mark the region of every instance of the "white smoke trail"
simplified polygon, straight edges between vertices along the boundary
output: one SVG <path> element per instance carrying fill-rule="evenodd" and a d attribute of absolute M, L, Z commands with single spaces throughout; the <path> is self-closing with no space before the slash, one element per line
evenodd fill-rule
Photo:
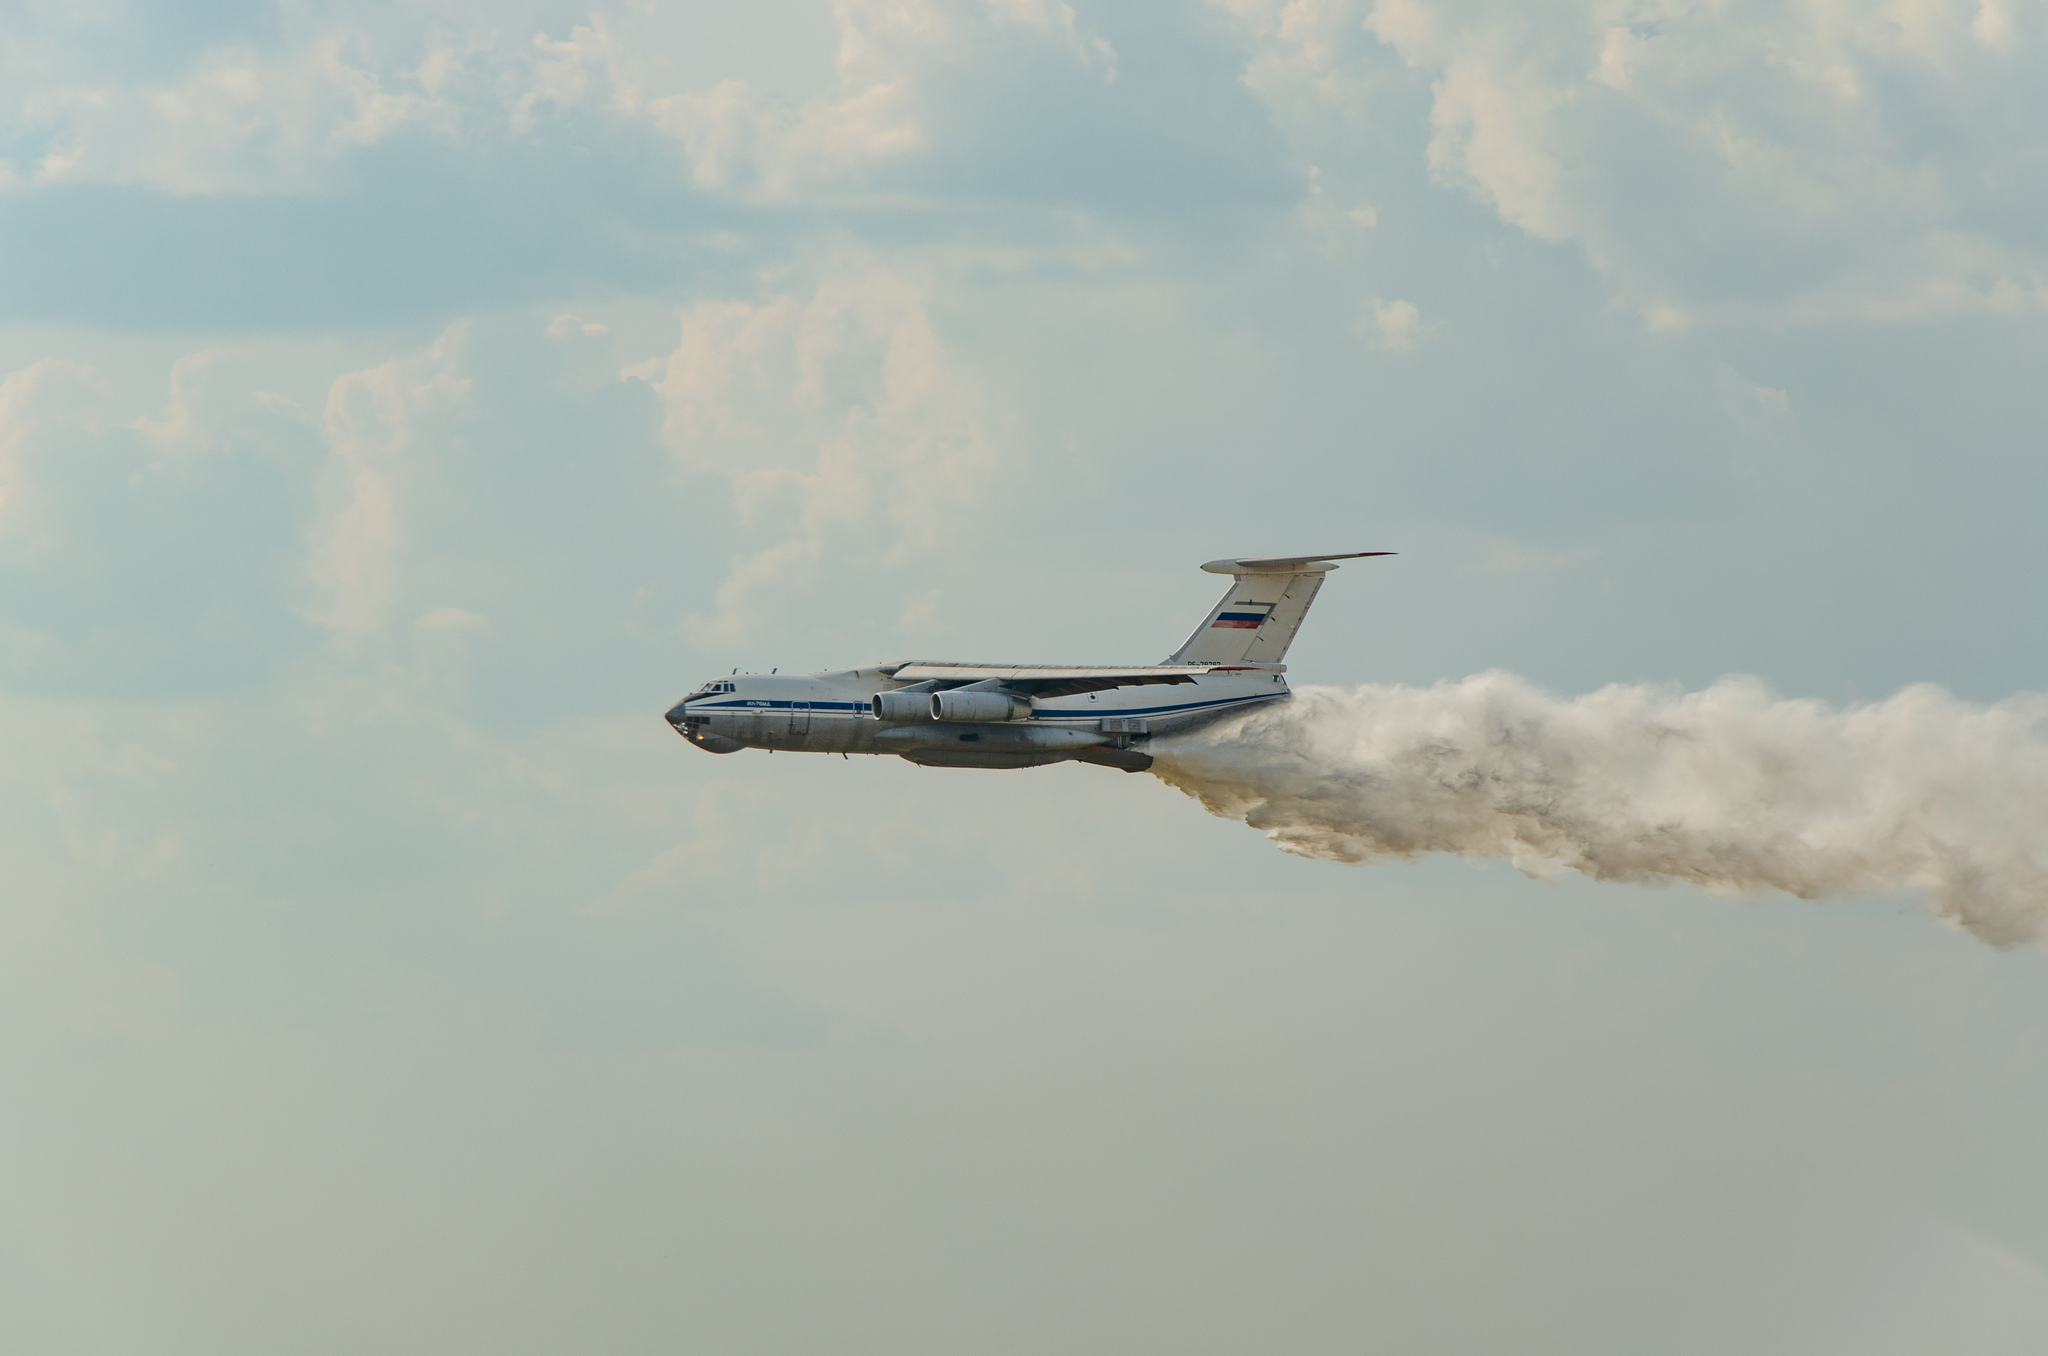
<path fill-rule="evenodd" d="M 1839 709 L 1812 700 L 1779 701 L 1753 680 L 1726 680 L 1696 694 L 1621 685 L 1565 701 L 1498 671 L 1424 689 L 1396 686 L 1301 689 L 1293 700 L 1156 744 L 1153 772 L 1222 817 L 1240 818 L 1295 855 L 1353 863 L 1453 852 L 1469 859 L 1504 858 L 1529 875 L 1548 878 L 1567 868 L 1610 882 L 1690 882 L 1719 895 L 1782 891 L 1804 898 L 1923 891 L 1926 907 L 1996 946 L 2048 939 L 2048 695 L 2024 694 L 1984 708 L 1921 685 L 1879 703 Z"/>

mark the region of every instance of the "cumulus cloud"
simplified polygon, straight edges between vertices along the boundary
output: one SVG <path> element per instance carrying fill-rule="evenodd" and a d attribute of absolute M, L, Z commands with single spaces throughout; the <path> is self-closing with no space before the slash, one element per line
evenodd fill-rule
<path fill-rule="evenodd" d="M 1307 170 L 1307 193 L 1300 210 L 1302 221 L 1316 239 L 1324 255 L 1335 257 L 1379 225 L 1378 209 L 1362 195 L 1332 193 L 1320 166 L 1310 165 Z"/>
<path fill-rule="evenodd" d="M 622 376 L 615 326 L 566 312 L 457 323 L 429 344 L 329 377 L 314 409 L 259 386 L 246 355 L 214 348 L 172 362 L 165 396 L 140 417 L 108 419 L 109 393 L 75 362 L 36 363 L 0 381 L 0 601 L 12 600 L 1 675 L 58 687 L 88 670 L 107 682 L 214 681 L 226 670 L 251 679 L 326 648 L 332 661 L 384 665 L 422 691 L 460 690 L 476 654 L 496 654 L 495 685 L 540 703 L 600 645 L 670 651 L 686 635 L 725 648 L 768 631 L 854 580 L 915 575 L 973 529 L 997 484 L 997 447 L 982 383 L 945 351 L 921 278 L 853 258 L 794 289 L 694 305 L 680 315 L 675 350 Z M 892 583 L 860 605 L 894 617 Z M 318 390 L 318 366 L 293 377 L 293 390 Z M 861 635 L 888 619 L 850 620 Z"/>
<path fill-rule="evenodd" d="M 169 398 L 155 413 L 124 421 L 114 412 L 131 399 L 81 363 L 45 358 L 0 382 L 0 601 L 6 618 L 0 684 L 20 692 L 177 693 L 208 685 L 234 687 L 257 681 L 296 643 L 299 630 L 285 603 L 298 582 L 302 475 L 314 464 L 311 429 L 253 397 L 235 354 L 215 350 L 189 354 L 171 366 Z"/>
<path fill-rule="evenodd" d="M 954 121 L 935 87 L 967 68 L 998 70 L 1043 57 L 1105 84 L 1117 78 L 1117 52 L 1062 0 L 841 0 L 830 9 L 839 40 L 829 85 L 791 97 L 762 90 L 737 71 L 725 78 L 679 75 L 679 43 L 701 41 L 695 25 L 659 22 L 650 7 L 629 3 L 593 3 L 580 23 L 548 28 L 533 11 L 499 12 L 449 0 L 439 4 L 370 13 L 319 5 L 285 12 L 272 31 L 226 32 L 171 66 L 139 79 L 115 61 L 92 59 L 105 35 L 92 23 L 31 14 L 0 22 L 0 75 L 18 94 L 11 125 L 0 125 L 0 188 L 85 183 L 130 184 L 185 195 L 316 193 L 334 190 L 349 157 L 404 133 L 467 147 L 532 134 L 545 123 L 593 112 L 656 130 L 680 145 L 688 178 L 700 190 L 768 203 L 905 190 L 886 183 L 888 167 L 930 150 Z"/>
<path fill-rule="evenodd" d="M 430 348 L 336 378 L 330 389 L 322 424 L 337 468 L 336 506 L 314 531 L 310 570 L 324 596 L 313 615 L 342 635 L 372 631 L 386 620 L 395 589 L 400 528 L 393 482 L 394 462 L 421 451 L 422 423 L 460 402 L 470 386 L 459 359 L 464 328 L 459 326 L 443 334 Z"/>
<path fill-rule="evenodd" d="M 599 322 L 586 322 L 574 314 L 561 314 L 550 320 L 545 332 L 551 337 L 560 339 L 579 338 L 599 338 L 609 333 L 608 327 Z"/>
<path fill-rule="evenodd" d="M 1220 69 L 1189 70 L 1176 51 L 1130 86 L 1115 46 L 1064 0 L 840 0 L 820 14 L 835 41 L 830 67 L 780 86 L 790 67 L 706 37 L 727 20 L 627 3 L 593 3 L 565 23 L 561 11 L 438 0 L 424 6 L 365 11 L 325 4 L 290 9 L 267 27 L 230 25 L 142 75 L 97 52 L 94 27 L 21 19 L 2 34 L 0 82 L 20 91 L 16 116 L 0 132 L 0 187 L 118 184 L 188 196 L 347 195 L 376 169 L 403 177 L 408 154 L 491 151 L 544 158 L 566 143 L 633 162 L 635 180 L 649 179 L 648 148 L 671 146 L 670 185 L 752 206 L 975 207 L 991 199 L 1094 206 L 1204 196 L 1237 209 L 1285 180 L 1264 158 L 1266 127 Z M 1162 36 L 1185 47 L 1184 22 Z M 1184 168 L 1201 162 L 1200 189 Z"/>
<path fill-rule="evenodd" d="M 667 650 L 689 637 L 728 651 L 864 579 L 871 583 L 848 626 L 865 636 L 902 611 L 896 590 L 986 521 L 1005 443 L 980 377 L 946 351 L 922 277 L 849 255 L 799 284 L 691 306 L 679 315 L 674 350 L 622 374 L 618 326 L 565 311 L 456 323 L 429 344 L 331 375 L 313 358 L 287 384 L 311 407 L 263 387 L 283 375 L 267 354 L 260 385 L 247 354 L 209 348 L 178 357 L 149 412 L 109 419 L 107 409 L 141 404 L 132 391 L 114 401 L 79 364 L 52 359 L 12 373 L 0 386 L 0 599 L 11 598 L 6 671 L 59 685 L 93 666 L 111 682 L 188 670 L 191 682 L 230 669 L 252 678 L 326 648 L 334 661 L 389 665 L 423 690 L 457 691 L 475 654 L 497 655 L 495 681 L 538 703 L 599 644 Z"/>
<path fill-rule="evenodd" d="M 1791 414 L 1791 399 L 1787 392 L 1748 379 L 1731 367 L 1723 364 L 1717 375 L 1724 405 L 1740 427 L 1754 427 L 1758 421 L 1769 423 L 1783 420 Z"/>
<path fill-rule="evenodd" d="M 991 60 L 1018 43 L 1052 52 L 1109 82 L 1116 77 L 1116 51 L 1057 0 L 989 0 L 964 6 L 927 0 L 842 0 L 832 7 L 839 38 L 831 87 L 796 101 L 766 93 L 742 78 L 719 81 L 706 88 L 675 88 L 662 53 L 639 40 L 639 25 L 630 10 L 597 15 L 562 39 L 538 35 L 528 86 L 518 97 L 514 125 L 527 129 L 546 112 L 603 104 L 630 118 L 646 121 L 681 143 L 697 187 L 768 202 L 867 191 L 875 169 L 929 150 L 943 130 L 943 113 L 931 107 L 927 87 L 936 71 Z"/>
<path fill-rule="evenodd" d="M 548 337 L 545 311 L 453 326 L 433 342 L 339 373 L 325 344 L 279 339 L 260 354 L 210 348 L 176 358 L 155 399 L 129 377 L 103 380 L 73 361 L 47 359 L 0 379 L 0 690 L 169 698 L 201 690 L 237 691 L 313 661 L 382 667 L 398 685 L 450 694 L 467 682 L 473 656 L 503 654 L 490 675 L 502 702 L 546 703 L 598 647 L 673 648 L 669 591 L 701 598 L 725 555 L 718 514 L 703 512 L 705 531 L 672 496 L 675 475 L 659 444 L 660 401 L 644 383 L 621 381 L 609 326 L 578 320 L 571 343 Z"/>
<path fill-rule="evenodd" d="M 1371 297 L 1360 322 L 1373 347 L 1396 353 L 1411 352 L 1430 336 L 1434 328 L 1422 320 L 1419 309 L 1411 302 L 1401 299 L 1388 300 L 1378 297 Z"/>
<path fill-rule="evenodd" d="M 6 375 L 0 382 L 0 533 L 19 529 L 24 510 L 18 500 L 24 459 L 30 441 L 54 414 L 61 419 L 66 404 L 77 410 L 78 387 L 91 385 L 95 379 L 90 367 L 64 359 L 46 358 Z"/>
<path fill-rule="evenodd" d="M 958 535 L 993 483 L 996 455 L 979 386 L 946 357 L 918 278 L 877 265 L 848 262 L 826 274 L 808 297 L 790 292 L 761 302 L 702 302 L 682 314 L 680 344 L 666 359 L 639 370 L 663 399 L 663 438 L 685 475 L 725 479 L 743 529 L 772 539 L 739 559 L 718 591 L 716 612 L 693 623 L 707 643 L 732 644 L 755 633 L 778 590 L 814 588 L 835 552 L 834 571 L 847 570 L 855 559 L 886 568 L 918 561 Z"/>
<path fill-rule="evenodd" d="M 138 418 L 130 426 L 157 447 L 172 450 L 203 445 L 220 436 L 220 424 L 211 417 L 210 399 L 217 394 L 208 380 L 216 368 L 234 356 L 224 348 L 211 348 L 182 356 L 174 362 L 169 375 L 169 399 L 160 412 Z"/>
<path fill-rule="evenodd" d="M 989 0 L 991 15 L 999 22 L 1033 30 L 1070 54 L 1081 64 L 1100 71 L 1104 79 L 1112 81 L 1116 78 L 1117 54 L 1113 46 L 1093 30 L 1081 27 L 1072 6 L 1060 0 Z"/>
<path fill-rule="evenodd" d="M 22 180 L 34 186 L 94 182 L 142 185 L 178 194 L 308 192 L 327 186 L 333 165 L 346 152 L 376 144 L 409 125 L 447 134 L 459 115 L 443 89 L 459 58 L 451 49 L 428 48 L 407 68 L 379 69 L 346 33 L 325 31 L 275 53 L 237 45 L 207 53 L 194 67 L 163 83 L 55 82 L 28 90 L 19 110 L 16 136 L 35 136 L 42 145 Z"/>
<path fill-rule="evenodd" d="M 1371 91 L 1363 58 L 1370 43 L 1361 26 L 1361 0 L 1211 0 L 1212 7 L 1229 15 L 1250 52 L 1244 81 L 1291 122 L 1300 123 L 1338 109 L 1364 115 L 1364 96 Z"/>
<path fill-rule="evenodd" d="M 1674 0 L 1616 6 L 1591 0 L 1378 0 L 1217 0 L 1236 14 L 1250 50 L 1246 82 L 1296 127 L 1341 112 L 1357 119 L 1389 85 L 1383 61 L 1353 45 L 1347 30 L 1359 25 L 1430 85 L 1428 165 L 1437 182 L 1469 194 L 1533 237 L 1577 245 L 1654 330 L 1742 316 L 1891 318 L 1956 311 L 2032 312 L 2048 304 L 2048 255 L 2031 226 L 2045 201 L 2039 167 L 2048 148 L 2048 97 L 2032 74 L 2048 51 L 2048 25 L 2006 7 L 1847 0 L 1793 7 L 1738 7 Z"/>

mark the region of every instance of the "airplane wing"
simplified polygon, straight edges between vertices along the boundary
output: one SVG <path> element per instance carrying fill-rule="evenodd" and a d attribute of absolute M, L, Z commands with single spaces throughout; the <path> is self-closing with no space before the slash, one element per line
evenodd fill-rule
<path fill-rule="evenodd" d="M 1034 697 L 1051 698 L 1129 686 L 1192 683 L 1195 677 L 1219 666 L 1201 664 L 1119 668 L 1092 666 L 1035 666 L 922 662 L 911 662 L 898 667 L 893 675 L 898 681 L 915 682 L 931 680 L 977 682 L 996 680 L 1006 689 Z"/>

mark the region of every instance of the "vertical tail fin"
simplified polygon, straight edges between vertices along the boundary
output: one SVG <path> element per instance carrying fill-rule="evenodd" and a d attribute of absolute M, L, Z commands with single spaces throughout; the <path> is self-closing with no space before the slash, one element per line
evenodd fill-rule
<path fill-rule="evenodd" d="M 1338 567 L 1332 561 L 1395 554 L 1388 551 L 1266 559 L 1227 559 L 1208 562 L 1201 567 L 1204 571 L 1234 575 L 1233 586 L 1168 663 L 1248 663 L 1277 664 L 1282 660 L 1328 572 Z"/>

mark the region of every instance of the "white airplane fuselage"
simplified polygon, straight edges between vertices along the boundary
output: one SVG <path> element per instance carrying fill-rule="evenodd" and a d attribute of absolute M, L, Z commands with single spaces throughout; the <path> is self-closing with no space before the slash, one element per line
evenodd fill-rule
<path fill-rule="evenodd" d="M 934 680 L 895 679 L 900 669 L 981 667 L 958 665 L 891 665 L 802 675 L 733 675 L 707 683 L 667 712 L 669 723 L 699 748 L 722 753 L 748 748 L 831 753 L 896 755 L 933 766 L 1022 767 L 1072 759 L 1143 770 L 1142 748 L 1152 735 L 1188 729 L 1228 714 L 1290 696 L 1282 666 L 1223 666 L 1172 675 L 1176 680 L 1049 697 L 1010 696 L 1008 718 L 995 720 L 934 716 L 930 698 L 990 681 L 970 674 Z M 878 713 L 877 696 L 901 693 L 896 710 Z M 1068 670 L 1083 681 L 1088 669 Z M 1010 666 L 990 666 L 996 672 L 1016 671 Z"/>

